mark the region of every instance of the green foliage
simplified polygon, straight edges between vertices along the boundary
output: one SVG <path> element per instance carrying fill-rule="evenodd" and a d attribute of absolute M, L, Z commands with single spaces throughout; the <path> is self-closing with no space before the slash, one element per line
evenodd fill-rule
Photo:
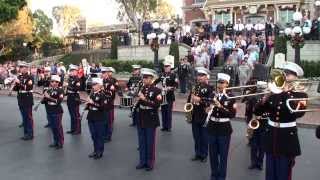
<path fill-rule="evenodd" d="M 63 45 L 63 40 L 58 37 L 54 36 L 50 36 L 42 45 L 41 50 L 43 52 L 43 56 L 46 57 L 53 56 L 59 54 L 59 50 L 60 51 L 62 50 L 64 46 Z"/>
<path fill-rule="evenodd" d="M 303 61 L 302 60 L 301 65 L 304 71 L 304 76 L 307 77 L 320 77 L 320 61 Z"/>
<path fill-rule="evenodd" d="M 33 13 L 34 29 L 34 33 L 35 35 L 40 37 L 40 38 L 45 40 L 45 39 L 49 38 L 51 34 L 51 30 L 53 29 L 53 20 L 46 15 L 42 10 L 38 9 Z"/>
<path fill-rule="evenodd" d="M 30 45 L 30 42 L 27 46 L 23 46 L 23 45 L 25 42 L 24 38 L 17 38 L 13 40 L 7 42 L 6 46 L 8 47 L 8 50 L 4 55 L 0 56 L 0 61 L 15 60 L 27 60 L 27 61 L 31 60 L 32 52 Z"/>
<path fill-rule="evenodd" d="M 13 19 L 17 18 L 19 10 L 27 4 L 25 0 L 1 0 L 0 3 L 0 24 L 7 22 Z"/>
<path fill-rule="evenodd" d="M 117 72 L 131 72 L 132 70 L 132 65 L 134 64 L 138 64 L 142 66 L 144 68 L 149 68 L 153 69 L 154 67 L 153 62 L 151 61 L 138 60 L 136 61 L 129 61 L 111 60 L 105 60 L 103 61 L 102 62 L 103 66 L 109 67 L 113 67 L 115 68 Z"/>
<path fill-rule="evenodd" d="M 275 39 L 275 54 L 277 53 L 281 53 L 286 54 L 287 52 L 287 38 L 284 36 L 276 36 Z"/>
<path fill-rule="evenodd" d="M 177 67 L 179 63 L 179 44 L 177 42 L 174 42 L 170 45 L 169 54 L 175 57 L 174 58 L 175 67 Z"/>
<path fill-rule="evenodd" d="M 112 35 L 111 50 L 111 59 L 117 59 L 118 57 L 118 46 L 119 42 L 118 37 L 117 35 Z"/>

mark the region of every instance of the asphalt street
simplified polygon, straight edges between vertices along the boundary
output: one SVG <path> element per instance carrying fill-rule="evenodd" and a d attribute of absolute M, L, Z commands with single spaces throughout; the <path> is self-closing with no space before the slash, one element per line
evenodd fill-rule
<path fill-rule="evenodd" d="M 113 141 L 105 145 L 105 150 L 104 157 L 99 160 L 89 159 L 87 155 L 92 151 L 92 145 L 86 120 L 84 118 L 82 122 L 82 129 L 83 133 L 79 136 L 73 136 L 65 134 L 65 144 L 63 150 L 55 150 L 48 147 L 51 142 L 51 131 L 42 127 L 47 123 L 44 107 L 40 106 L 39 110 L 34 114 L 35 126 L 35 138 L 33 141 L 25 142 L 19 139 L 22 135 L 22 129 L 17 127 L 21 122 L 20 114 L 18 110 L 16 98 L 12 97 L 0 96 L 0 180 L 57 180 L 61 179 L 68 180 L 108 179 L 113 180 L 174 180 L 178 179 L 187 180 L 208 180 L 210 175 L 209 167 L 209 163 L 191 162 L 190 159 L 193 154 L 193 142 L 190 124 L 185 123 L 183 114 L 177 113 L 173 115 L 174 120 L 172 133 L 157 131 L 156 160 L 155 169 L 151 172 L 147 172 L 143 170 L 136 170 L 135 167 L 138 161 L 137 140 L 137 134 L 136 129 L 128 126 L 131 122 L 128 117 L 129 111 L 122 109 L 116 109 L 115 127 Z M 246 144 L 245 135 L 245 122 L 233 121 L 232 123 L 234 131 L 231 142 L 229 154 L 228 171 L 228 180 L 264 180 L 264 171 L 248 170 L 249 162 L 249 148 Z M 320 176 L 319 166 L 320 164 L 320 141 L 314 137 L 314 129 L 308 129 L 300 128 L 299 133 L 302 150 L 302 155 L 297 157 L 294 169 L 293 180 L 318 180 Z M 64 105 L 65 112 L 63 116 L 64 131 L 67 131 L 70 126 L 68 112 L 66 106 Z"/>

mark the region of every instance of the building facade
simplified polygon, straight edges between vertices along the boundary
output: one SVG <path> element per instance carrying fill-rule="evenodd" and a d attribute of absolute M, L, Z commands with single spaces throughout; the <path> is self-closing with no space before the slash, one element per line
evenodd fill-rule
<path fill-rule="evenodd" d="M 220 22 L 226 23 L 229 21 L 234 23 L 236 20 L 240 19 L 244 23 L 248 22 L 255 23 L 260 22 L 264 23 L 268 18 L 272 18 L 276 22 L 283 24 L 287 23 L 292 21 L 292 16 L 295 11 L 301 11 L 305 15 L 312 19 L 319 16 L 319 12 L 320 10 L 318 6 L 316 6 L 318 0 L 184 0 L 184 7 L 183 7 L 185 23 L 190 24 L 197 22 L 210 22 L 213 20 Z"/>

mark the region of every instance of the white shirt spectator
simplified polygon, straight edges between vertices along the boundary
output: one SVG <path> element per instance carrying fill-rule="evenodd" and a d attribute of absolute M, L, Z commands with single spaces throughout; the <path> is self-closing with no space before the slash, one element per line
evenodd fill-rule
<path fill-rule="evenodd" d="M 249 23 L 245 25 L 245 27 L 247 31 L 251 31 L 253 28 L 253 24 Z"/>
<path fill-rule="evenodd" d="M 222 42 L 219 38 L 218 40 L 216 40 L 214 44 L 215 46 L 215 55 L 218 55 L 222 50 L 223 43 Z"/>
<path fill-rule="evenodd" d="M 254 28 L 256 31 L 261 31 L 265 29 L 265 25 L 260 23 L 259 23 L 255 25 Z"/>
<path fill-rule="evenodd" d="M 234 30 L 240 32 L 238 31 L 242 31 L 244 28 L 244 26 L 241 22 L 240 24 L 235 24 L 234 26 Z"/>
<path fill-rule="evenodd" d="M 207 53 L 208 52 L 202 52 L 199 59 L 198 60 L 196 64 L 196 66 L 201 67 L 209 68 L 208 67 L 210 58 Z"/>

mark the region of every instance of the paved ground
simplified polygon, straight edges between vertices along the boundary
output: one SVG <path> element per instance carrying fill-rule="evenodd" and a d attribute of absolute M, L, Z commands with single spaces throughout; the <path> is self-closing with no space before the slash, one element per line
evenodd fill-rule
<path fill-rule="evenodd" d="M 16 127 L 21 122 L 15 97 L 9 97 L 1 96 L 0 99 L 0 152 L 1 156 L 0 161 L 0 169 L 1 179 L 24 180 L 55 180 L 59 179 L 74 180 L 101 179 L 124 180 L 173 180 L 177 179 L 190 180 L 205 180 L 209 179 L 209 163 L 204 164 L 196 162 L 192 162 L 189 160 L 193 153 L 193 144 L 191 130 L 190 126 L 185 122 L 181 113 L 174 114 L 174 127 L 173 132 L 169 133 L 158 132 L 157 137 L 157 155 L 155 170 L 151 172 L 146 172 L 142 170 L 134 170 L 138 158 L 136 129 L 129 126 L 128 111 L 122 109 L 116 111 L 115 133 L 112 142 L 105 146 L 106 151 L 103 159 L 96 161 L 88 158 L 87 155 L 92 151 L 92 145 L 88 131 L 86 121 L 82 121 L 83 127 L 83 134 L 80 136 L 73 136 L 65 135 L 65 145 L 63 150 L 53 150 L 48 148 L 48 145 L 51 141 L 51 134 L 49 130 L 42 128 L 46 123 L 44 109 L 41 105 L 37 113 L 34 113 L 35 125 L 35 139 L 31 142 L 24 142 L 19 139 L 22 134 L 22 130 Z M 244 136 L 245 123 L 238 121 L 234 121 L 233 124 L 234 131 L 230 150 L 228 174 L 228 180 L 255 180 L 264 179 L 264 172 L 246 170 L 249 163 L 249 150 L 246 144 Z M 302 147 L 303 155 L 297 158 L 297 164 L 294 170 L 294 180 L 318 180 L 320 175 L 319 169 L 320 159 L 319 155 L 320 141 L 314 137 L 314 129 L 308 129 L 300 128 L 299 131 Z M 63 119 L 65 132 L 69 126 L 69 118 L 66 112 Z"/>

